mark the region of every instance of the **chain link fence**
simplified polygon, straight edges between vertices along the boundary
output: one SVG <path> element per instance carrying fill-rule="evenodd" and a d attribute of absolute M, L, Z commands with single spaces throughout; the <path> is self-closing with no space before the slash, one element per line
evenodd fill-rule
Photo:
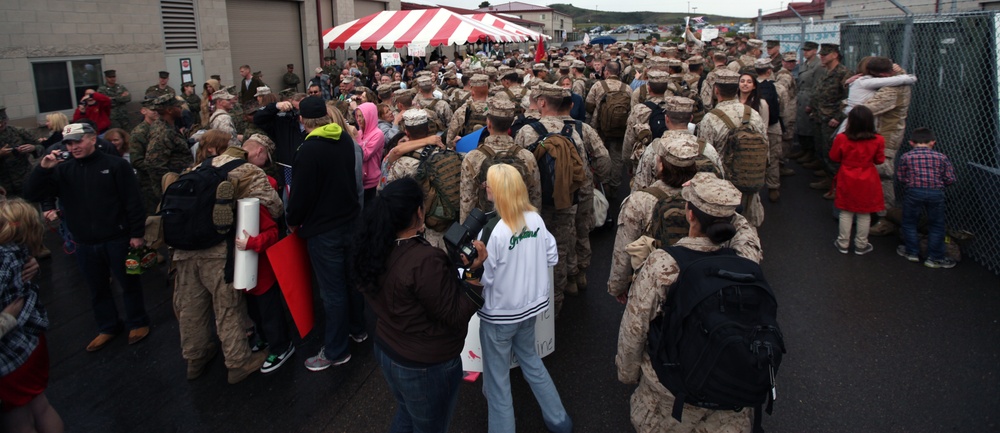
<path fill-rule="evenodd" d="M 852 70 L 864 56 L 884 56 L 892 59 L 919 78 L 913 89 L 901 154 L 910 149 L 907 139 L 915 127 L 930 127 L 937 135 L 937 149 L 946 154 L 955 166 L 958 182 L 947 189 L 947 226 L 950 237 L 961 244 L 963 256 L 972 258 L 1000 276 L 1000 136 L 1000 108 L 997 103 L 1000 89 L 1000 13 L 981 11 L 957 14 L 916 15 L 825 21 L 804 21 L 798 24 L 760 24 L 759 39 L 776 39 L 782 42 L 782 51 L 798 51 L 802 41 L 839 44 L 845 66 Z M 897 203 L 902 204 L 902 196 L 897 190 Z"/>

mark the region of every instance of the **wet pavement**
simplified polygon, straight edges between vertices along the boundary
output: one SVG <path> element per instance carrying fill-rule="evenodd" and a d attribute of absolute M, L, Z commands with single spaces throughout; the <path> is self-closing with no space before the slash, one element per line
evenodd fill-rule
<path fill-rule="evenodd" d="M 766 220 L 760 232 L 764 249 L 764 270 L 779 300 L 779 315 L 789 352 L 783 360 L 774 414 L 763 419 L 768 432 L 996 432 L 1000 426 L 1000 278 L 968 259 L 951 270 L 931 270 L 895 255 L 896 238 L 872 238 L 876 250 L 867 256 L 840 255 L 831 244 L 837 231 L 830 203 L 806 187 L 808 174 L 800 168 L 797 176 L 786 178 L 780 203 L 766 203 Z M 255 374 L 238 385 L 228 385 L 221 355 L 196 381 L 187 381 L 169 289 L 163 269 L 143 275 L 147 308 L 154 324 L 148 339 L 129 347 L 123 334 L 98 353 L 88 353 L 83 349 L 96 333 L 88 296 L 72 256 L 60 252 L 57 235 L 46 238 L 54 258 L 42 261 L 40 282 L 50 318 L 51 381 L 47 394 L 71 432 L 386 432 L 396 405 L 372 356 L 372 340 L 352 345 L 353 357 L 348 364 L 319 372 L 308 372 L 302 363 L 317 352 L 321 343 L 315 334 L 297 344 L 297 352 L 281 369 L 267 375 Z M 589 289 L 567 300 L 556 328 L 556 351 L 544 359 L 578 432 L 630 432 L 629 400 L 633 387 L 618 383 L 614 363 L 618 326 L 623 309 L 605 290 L 614 231 L 603 227 L 592 234 L 593 264 L 588 275 Z M 451 432 L 486 432 L 486 404 L 479 383 L 463 383 L 452 423 Z M 511 375 L 518 428 L 525 432 L 545 432 L 538 406 L 519 372 Z"/>

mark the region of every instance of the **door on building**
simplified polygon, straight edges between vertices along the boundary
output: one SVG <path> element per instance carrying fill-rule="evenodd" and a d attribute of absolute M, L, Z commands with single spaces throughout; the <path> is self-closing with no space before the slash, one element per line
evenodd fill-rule
<path fill-rule="evenodd" d="M 304 73 L 301 23 L 300 16 L 300 2 L 277 0 L 227 0 L 227 14 L 229 29 L 234 81 L 238 83 L 240 79 L 238 68 L 246 63 L 255 72 L 262 71 L 263 81 L 276 92 L 283 90 L 282 78 L 286 71 L 286 65 L 290 63 L 295 65 L 295 71 L 303 81 Z"/>

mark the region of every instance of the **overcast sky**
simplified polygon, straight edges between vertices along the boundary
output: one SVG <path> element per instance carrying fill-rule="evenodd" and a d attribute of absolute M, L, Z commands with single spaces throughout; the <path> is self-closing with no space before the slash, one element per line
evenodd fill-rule
<path fill-rule="evenodd" d="M 644 0 L 584 0 L 571 3 L 580 8 L 614 11 L 630 12 L 635 11 L 672 12 L 688 13 L 689 3 L 691 8 L 690 12 L 695 16 L 706 14 L 713 14 L 743 17 L 756 17 L 758 9 L 763 9 L 766 13 L 787 7 L 787 1 L 775 0 L 710 0 L 702 1 L 668 0 L 660 2 L 652 2 Z M 407 0 L 416 3 L 432 5 L 438 4 L 471 9 L 476 9 L 482 0 Z M 564 0 L 548 1 L 520 0 L 527 3 L 542 5 L 554 3 L 570 3 Z M 491 4 L 503 4 L 507 1 L 493 0 Z"/>

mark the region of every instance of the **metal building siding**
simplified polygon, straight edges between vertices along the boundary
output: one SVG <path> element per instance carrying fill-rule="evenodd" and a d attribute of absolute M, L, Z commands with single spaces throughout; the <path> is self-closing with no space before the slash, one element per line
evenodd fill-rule
<path fill-rule="evenodd" d="M 239 66 L 248 64 L 254 72 L 262 71 L 263 81 L 276 92 L 283 88 L 281 79 L 286 71 L 286 64 L 291 63 L 295 64 L 295 72 L 301 76 L 304 71 L 302 37 L 299 8 L 302 3 L 278 0 L 227 0 L 227 13 L 234 80 L 240 83 Z"/>

